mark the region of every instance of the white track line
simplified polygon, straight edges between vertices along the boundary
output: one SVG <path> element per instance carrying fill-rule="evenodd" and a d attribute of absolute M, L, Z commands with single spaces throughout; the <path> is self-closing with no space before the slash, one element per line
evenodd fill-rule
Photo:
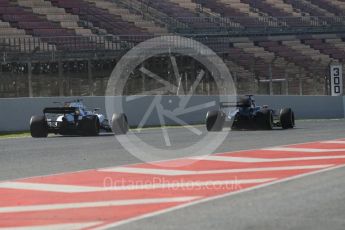
<path fill-rule="evenodd" d="M 194 200 L 201 198 L 200 196 L 187 196 L 183 197 L 179 197 L 161 198 L 141 199 L 121 200 L 102 201 L 96 202 L 67 203 L 57 204 L 37 205 L 6 207 L 0 207 L 0 213 L 7 213 L 28 212 L 44 211 L 59 210 L 74 209 L 87 208 L 108 207 L 115 206 L 125 206 L 136 205 L 153 204 L 186 202 Z"/>
<path fill-rule="evenodd" d="M 128 173 L 139 174 L 158 175 L 172 176 L 185 175 L 189 175 L 194 173 L 192 171 L 180 170 L 160 169 L 142 168 L 122 167 L 115 167 L 113 168 L 101 169 L 97 171 L 103 172 L 120 173 Z"/>
<path fill-rule="evenodd" d="M 0 183 L 0 188 L 10 189 L 27 190 L 41 191 L 48 192 L 55 192 L 68 193 L 89 192 L 95 192 L 100 190 L 102 188 L 98 187 L 82 186 L 72 185 L 52 184 L 33 183 L 25 182 L 18 182 L 14 181 L 12 182 L 6 182 Z"/>
<path fill-rule="evenodd" d="M 302 148 L 284 147 L 274 147 L 270 148 L 264 148 L 260 150 L 271 151 L 278 151 L 295 152 L 301 152 L 314 153 L 331 152 L 344 152 L 345 154 L 345 149 L 320 149 L 306 148 Z"/>
<path fill-rule="evenodd" d="M 319 143 L 333 144 L 345 144 L 345 141 L 343 140 L 333 140 L 329 141 L 323 141 Z"/>
<path fill-rule="evenodd" d="M 190 159 L 192 159 L 210 161 L 230 162 L 251 163 L 260 163 L 267 162 L 265 163 L 274 162 L 282 162 L 295 161 L 314 160 L 318 160 L 339 159 L 345 159 L 345 155 L 343 156 L 325 156 L 305 157 L 300 157 L 280 158 L 243 158 L 243 161 L 242 159 L 238 157 L 214 156 L 210 156 L 194 157 Z"/>
<path fill-rule="evenodd" d="M 208 186 L 212 186 L 233 185 L 250 184 L 263 183 L 271 181 L 277 179 L 275 178 L 264 178 L 260 179 L 239 179 L 231 180 L 199 181 L 195 181 L 176 183 L 151 184 L 138 185 L 120 186 L 111 187 L 108 189 L 117 191 L 128 190 L 132 190 L 153 189 L 164 189 L 189 188 L 196 187 L 198 188 Z"/>
<path fill-rule="evenodd" d="M 198 160 L 217 161 L 225 161 L 234 162 L 247 163 L 251 163 L 266 162 L 272 159 L 259 158 L 241 157 L 236 157 L 230 156 L 228 157 L 224 156 L 210 155 L 206 155 L 208 156 L 203 156 L 191 157 L 190 159 Z"/>
<path fill-rule="evenodd" d="M 100 170 L 97 171 L 106 172 L 120 173 L 143 174 L 152 175 L 173 176 L 192 175 L 215 174 L 235 173 L 250 172 L 278 171 L 293 170 L 321 169 L 334 166 L 334 165 L 329 164 L 327 165 L 317 165 L 295 166 L 269 167 L 251 168 L 243 168 L 231 169 L 215 170 L 193 171 L 180 170 L 162 169 L 139 168 L 127 167 L 118 167 Z"/>
<path fill-rule="evenodd" d="M 199 204 L 205 203 L 211 201 L 236 195 L 238 194 L 256 190 L 278 184 L 298 179 L 317 174 L 343 168 L 345 167 L 344 165 L 337 166 L 316 171 L 310 172 L 311 173 L 302 174 L 284 179 L 278 180 L 263 184 L 228 193 L 216 196 L 212 196 L 208 198 L 195 201 L 184 204 L 179 205 L 174 207 L 150 213 L 120 221 L 118 221 L 105 225 L 92 229 L 95 230 L 104 230 L 116 227 L 127 224 L 144 219 L 149 218 L 168 213 L 174 211 Z"/>
<path fill-rule="evenodd" d="M 76 223 L 60 224 L 44 225 L 36 226 L 32 226 L 12 227 L 8 227 L 4 228 L 0 227 L 0 230 L 4 229 L 11 230 L 47 230 L 45 229 L 54 230 L 77 230 L 82 229 L 91 228 L 94 226 L 98 226 L 104 222 L 87 222 L 85 223 Z"/>
<path fill-rule="evenodd" d="M 195 181 L 176 183 L 159 183 L 145 184 L 131 185 L 121 186 L 99 187 L 77 186 L 72 185 L 44 184 L 37 183 L 15 182 L 10 182 L 0 183 L 0 188 L 15 189 L 27 190 L 44 191 L 57 192 L 72 193 L 93 192 L 116 191 L 144 190 L 157 189 L 167 189 L 188 188 L 197 187 L 214 186 L 231 185 L 252 184 L 269 182 L 274 180 L 277 178 L 262 178 L 260 179 L 240 179 L 230 180 L 208 181 Z"/>

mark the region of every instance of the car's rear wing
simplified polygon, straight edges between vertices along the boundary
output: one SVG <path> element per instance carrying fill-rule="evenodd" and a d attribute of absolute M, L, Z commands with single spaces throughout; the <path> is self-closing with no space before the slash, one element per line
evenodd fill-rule
<path fill-rule="evenodd" d="M 238 107 L 238 103 L 235 101 L 231 102 L 220 102 L 219 104 L 220 108 L 225 108 Z"/>
<path fill-rule="evenodd" d="M 249 107 L 251 106 L 250 102 L 236 101 L 238 102 L 220 102 L 220 106 L 221 110 L 223 108 L 244 108 Z"/>
<path fill-rule="evenodd" d="M 75 107 L 48 107 L 49 108 L 45 108 L 43 111 L 44 114 L 67 114 L 74 113 L 79 109 Z"/>

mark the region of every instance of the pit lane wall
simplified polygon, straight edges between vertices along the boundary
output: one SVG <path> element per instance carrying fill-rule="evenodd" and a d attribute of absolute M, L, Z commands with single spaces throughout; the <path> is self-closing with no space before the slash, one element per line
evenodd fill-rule
<path fill-rule="evenodd" d="M 142 122 L 147 126 L 156 126 L 161 124 L 160 119 L 157 112 L 157 108 L 166 112 L 163 117 L 166 125 L 174 125 L 183 123 L 188 124 L 199 124 L 204 122 L 205 116 L 208 110 L 217 109 L 217 105 L 209 106 L 214 101 L 218 102 L 220 97 L 210 96 L 192 96 L 187 106 L 187 110 L 182 111 L 175 119 L 173 111 L 179 105 L 180 99 L 175 96 L 164 96 L 160 99 L 154 102 L 154 96 L 146 96 L 148 97 L 134 98 L 111 97 L 109 101 L 102 97 L 64 97 L 42 98 L 22 98 L 0 99 L 0 132 L 24 131 L 29 129 L 29 123 L 31 115 L 40 115 L 44 107 L 58 106 L 53 102 L 59 102 L 72 101 L 78 99 L 82 99 L 89 109 L 100 108 L 100 112 L 107 114 L 106 107 L 106 101 L 110 102 L 107 107 L 114 105 L 114 109 L 120 112 L 122 109 L 127 115 L 131 126 L 136 126 Z M 278 109 L 282 107 L 291 107 L 295 112 L 297 119 L 327 119 L 344 118 L 345 97 L 315 96 L 255 96 L 257 105 L 268 105 L 274 109 Z M 194 106 L 198 106 L 195 111 L 187 111 Z"/>

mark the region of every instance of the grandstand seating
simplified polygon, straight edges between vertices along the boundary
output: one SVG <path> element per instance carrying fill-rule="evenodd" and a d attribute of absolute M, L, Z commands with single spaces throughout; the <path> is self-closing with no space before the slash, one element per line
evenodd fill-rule
<path fill-rule="evenodd" d="M 57 51 L 109 49 L 119 49 L 123 41 L 130 47 L 139 42 L 156 35 L 181 33 L 185 34 L 194 33 L 200 34 L 207 33 L 211 35 L 203 42 L 218 53 L 227 54 L 226 62 L 237 74 L 241 78 L 268 78 L 270 74 L 274 78 L 281 78 L 286 74 L 294 76 L 301 73 L 309 76 L 313 75 L 323 77 L 330 63 L 336 63 L 345 61 L 345 35 L 340 32 L 326 33 L 322 31 L 324 28 L 335 29 L 345 27 L 345 21 L 339 16 L 345 16 L 345 0 L 185 0 L 44 0 L 0 0 L 0 49 L 19 52 L 48 51 Z M 291 32 L 287 35 L 278 33 L 285 28 L 297 28 L 320 27 L 321 36 L 305 32 L 301 34 Z M 267 35 L 245 37 L 239 33 L 249 28 L 263 30 Z M 225 33 L 237 30 L 241 31 L 233 38 Z M 273 26 L 278 36 L 268 36 Z"/>
<path fill-rule="evenodd" d="M 17 4 L 13 5 L 11 1 L 7 0 L 1 0 L 0 15 L 2 20 L 9 22 L 12 26 L 21 29 L 25 30 L 27 34 L 37 37 L 41 38 L 41 41 L 55 45 L 60 49 L 65 50 L 70 50 L 71 48 L 80 49 L 84 48 L 86 46 L 88 49 L 92 44 L 88 40 L 81 37 L 77 37 L 75 33 L 72 29 L 67 29 L 62 27 L 58 24 L 43 18 L 24 7 Z M 66 40 L 58 37 L 66 37 L 69 36 L 75 36 L 73 43 L 72 45 Z"/>
<path fill-rule="evenodd" d="M 213 22 L 209 22 L 204 20 L 199 20 L 199 14 L 189 8 L 185 7 L 177 2 L 166 0 L 164 1 L 148 1 L 148 6 L 149 6 L 156 9 L 165 14 L 169 17 L 174 18 L 178 21 L 187 25 L 193 29 L 197 29 L 200 31 L 206 32 L 210 30 L 214 30 L 217 28 L 219 28 L 219 24 Z"/>
<path fill-rule="evenodd" d="M 320 52 L 328 55 L 336 59 L 345 60 L 345 52 L 340 50 L 336 47 L 331 44 L 325 42 L 321 39 L 310 39 L 312 40 L 307 39 L 303 41 L 304 43 L 309 45 L 313 48 L 320 51 Z"/>
<path fill-rule="evenodd" d="M 137 27 L 134 23 L 132 23 L 122 20 L 121 15 L 114 15 L 110 13 L 106 10 L 99 8 L 95 5 L 83 0 L 76 0 L 72 1 L 68 0 L 52 0 L 52 5 L 60 7 L 66 9 L 67 12 L 77 15 L 79 15 L 80 19 L 86 21 L 86 22 L 90 21 L 94 26 L 99 27 L 105 29 L 108 33 L 118 35 L 150 35 L 145 29 Z"/>
<path fill-rule="evenodd" d="M 344 16 L 344 6 L 343 2 L 334 0 L 311 0 L 309 1 L 315 5 L 319 6 L 321 8 L 333 13 L 338 16 Z"/>
<path fill-rule="evenodd" d="M 234 21 L 245 27 L 258 27 L 265 23 L 261 22 L 259 19 L 259 15 L 249 10 L 249 6 L 246 4 L 242 3 L 238 1 L 232 1 L 220 0 L 208 1 L 196 0 L 196 2 L 201 4 L 205 7 L 206 7 L 210 9 L 214 12 L 218 13 L 223 17 L 229 17 Z"/>
<path fill-rule="evenodd" d="M 115 15 L 120 15 L 122 20 L 130 22 L 135 24 L 137 27 L 146 29 L 148 31 L 156 35 L 162 34 L 166 34 L 167 32 L 166 28 L 158 26 L 152 21 L 148 20 L 137 14 L 131 12 L 127 9 L 122 7 L 114 2 L 109 1 L 105 0 L 85 0 L 88 2 L 93 3 L 98 7 L 101 9 L 110 11 L 108 12 Z"/>
<path fill-rule="evenodd" d="M 252 7 L 257 9 L 262 12 L 266 13 L 268 15 L 279 18 L 282 22 L 287 24 L 289 26 L 299 27 L 300 26 L 306 26 L 311 25 L 302 18 L 295 16 L 300 16 L 302 15 L 296 12 L 286 4 L 281 4 L 281 1 L 277 0 L 270 1 L 254 0 L 244 0 L 242 1 L 248 4 Z"/>
<path fill-rule="evenodd" d="M 318 63 L 314 62 L 314 60 L 307 54 L 305 54 L 291 48 L 287 45 L 278 41 L 263 41 L 256 44 L 261 47 L 262 47 L 266 50 L 275 53 L 275 55 L 282 57 L 287 60 L 296 64 L 297 65 L 302 65 L 306 67 L 306 68 L 310 68 L 309 70 L 314 72 L 316 66 L 318 66 Z"/>
<path fill-rule="evenodd" d="M 324 16 L 331 17 L 335 16 L 334 14 L 323 9 L 316 5 L 314 5 L 307 1 L 299 0 L 284 0 L 284 2 L 290 4 L 293 8 L 297 9 L 301 12 L 304 12 L 304 14 L 317 17 Z"/>
<path fill-rule="evenodd" d="M 48 20 L 53 21 L 59 23 L 61 27 L 68 29 L 73 29 L 76 34 L 86 36 L 92 35 L 92 33 L 90 29 L 86 29 L 78 25 L 79 19 L 77 15 L 73 15 L 66 13 L 64 9 L 52 6 L 51 2 L 42 0 L 18 0 L 18 5 L 24 7 L 26 7 L 33 11 L 35 14 L 44 15 Z"/>
<path fill-rule="evenodd" d="M 55 50 L 56 49 L 54 45 L 47 45 L 49 44 L 43 42 L 39 42 L 37 38 L 32 37 L 31 35 L 27 35 L 23 29 L 18 29 L 10 26 L 10 23 L 6 22 L 4 22 L 0 20 L 0 46 L 5 49 L 8 50 L 19 52 L 31 52 L 39 47 L 40 50 L 51 51 Z M 8 38 L 11 37 L 11 39 Z"/>

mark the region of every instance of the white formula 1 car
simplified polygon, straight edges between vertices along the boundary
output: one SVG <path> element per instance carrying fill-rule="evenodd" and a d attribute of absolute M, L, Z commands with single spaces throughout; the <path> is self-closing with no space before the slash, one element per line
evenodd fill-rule
<path fill-rule="evenodd" d="M 30 128 L 31 136 L 35 138 L 47 137 L 49 133 L 64 135 L 72 135 L 95 136 L 99 134 L 101 129 L 107 132 L 114 132 L 115 135 L 126 134 L 129 128 L 127 116 L 122 113 L 113 115 L 111 124 L 105 117 L 103 114 L 98 113 L 99 109 L 95 109 L 92 111 L 87 111 L 85 105 L 79 100 L 72 102 L 65 102 L 63 107 L 52 107 L 44 108 L 43 115 L 32 116 L 30 122 Z"/>

